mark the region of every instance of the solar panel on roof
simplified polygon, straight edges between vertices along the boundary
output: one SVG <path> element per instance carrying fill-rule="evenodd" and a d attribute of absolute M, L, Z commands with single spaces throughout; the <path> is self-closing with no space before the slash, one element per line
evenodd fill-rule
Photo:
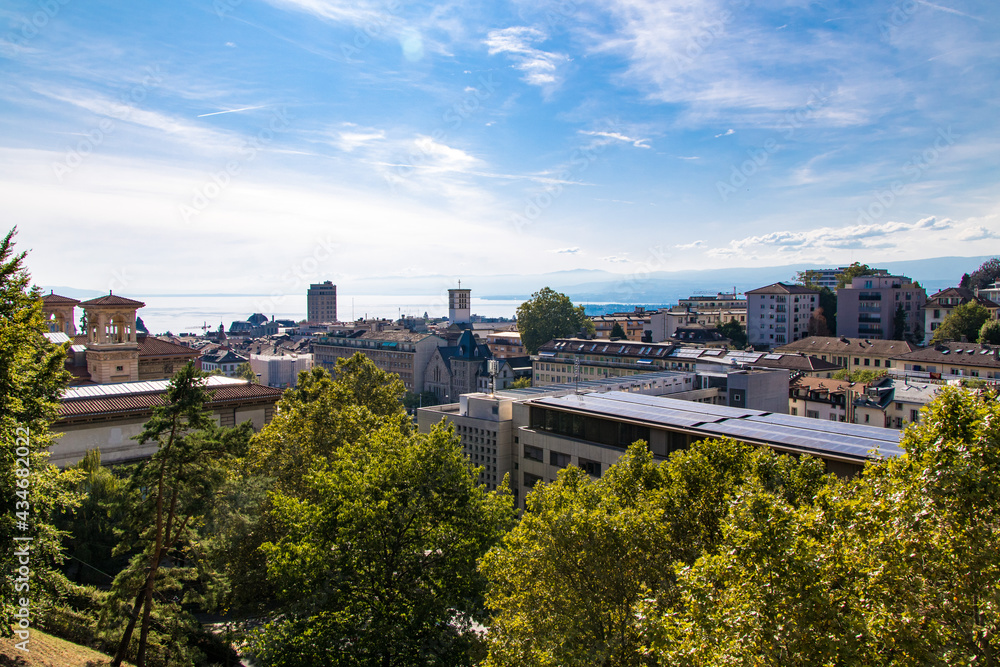
<path fill-rule="evenodd" d="M 762 358 L 770 360 L 777 360 L 781 359 L 782 355 L 778 354 L 767 354 Z"/>
<path fill-rule="evenodd" d="M 725 350 L 719 349 L 707 349 L 702 352 L 702 356 L 719 356 L 725 353 Z"/>

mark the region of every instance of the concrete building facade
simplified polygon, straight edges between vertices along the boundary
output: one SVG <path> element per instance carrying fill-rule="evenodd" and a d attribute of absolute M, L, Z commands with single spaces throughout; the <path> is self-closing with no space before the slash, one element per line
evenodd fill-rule
<path fill-rule="evenodd" d="M 311 284 L 307 292 L 307 321 L 312 324 L 337 322 L 337 287 L 329 280 L 322 283 Z"/>
<path fill-rule="evenodd" d="M 421 392 L 425 390 L 425 370 L 435 348 L 447 345 L 447 339 L 428 333 L 415 333 L 403 331 L 369 331 L 356 336 L 324 336 L 313 344 L 314 364 L 324 367 L 331 371 L 335 368 L 337 359 L 347 358 L 359 352 L 370 358 L 383 371 L 397 373 L 408 391 Z"/>
<path fill-rule="evenodd" d="M 924 330 L 924 317 L 923 310 L 926 299 L 926 291 L 906 276 L 874 275 L 855 277 L 851 284 L 837 291 L 837 335 L 852 338 L 877 339 L 887 340 L 897 338 L 921 338 Z M 905 315 L 905 332 L 894 332 L 894 320 L 898 308 Z"/>
<path fill-rule="evenodd" d="M 747 320 L 746 325 L 749 344 L 757 348 L 765 347 L 769 349 L 802 339 L 807 336 L 810 317 L 819 305 L 819 292 L 803 286 L 783 283 L 775 284 L 747 291 Z"/>

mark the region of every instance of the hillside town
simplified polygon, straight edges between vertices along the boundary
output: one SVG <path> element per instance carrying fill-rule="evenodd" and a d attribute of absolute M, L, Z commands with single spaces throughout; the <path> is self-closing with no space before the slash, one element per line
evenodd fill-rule
<path fill-rule="evenodd" d="M 484 465 L 481 481 L 494 490 L 506 474 L 521 479 L 514 492 L 521 500 L 537 479 L 553 480 L 558 470 L 571 462 L 599 474 L 613 464 L 635 432 L 617 443 L 576 433 L 570 451 L 558 451 L 560 443 L 528 444 L 527 432 L 538 432 L 540 404 L 620 390 L 658 398 L 648 404 L 682 409 L 693 420 L 713 424 L 717 415 L 742 410 L 737 419 L 778 416 L 791 432 L 783 434 L 776 424 L 758 425 L 745 439 L 785 452 L 808 453 L 824 458 L 828 469 L 847 474 L 858 471 L 874 450 L 898 454 L 899 430 L 920 420 L 921 410 L 947 385 L 980 387 L 1000 383 L 1000 341 L 943 337 L 938 330 L 956 309 L 974 305 L 986 322 L 998 322 L 1000 287 L 996 282 L 970 287 L 968 282 L 928 295 L 915 279 L 856 264 L 851 267 L 805 271 L 801 283 L 775 283 L 737 294 L 695 295 L 664 308 L 594 315 L 577 331 L 565 331 L 530 350 L 523 343 L 516 318 L 483 318 L 472 313 L 472 288 L 449 288 L 447 317 L 338 320 L 337 287 L 329 281 L 309 286 L 307 316 L 299 322 L 256 314 L 198 335 L 151 335 L 141 325 L 142 302 L 113 294 L 81 301 L 51 293 L 42 296 L 51 342 L 71 344 L 66 366 L 72 375 L 55 429 L 64 434 L 53 451 L 53 461 L 63 466 L 78 462 L 88 450 L 99 446 L 106 462 L 134 461 L 151 453 L 132 442 L 172 375 L 190 360 L 221 388 L 211 406 L 224 426 L 251 420 L 257 430 L 270 421 L 284 389 L 295 386 L 299 375 L 315 367 L 330 370 L 359 352 L 382 370 L 398 375 L 406 391 L 405 403 L 425 432 L 442 418 L 455 424 L 471 462 Z M 702 436 L 740 436 L 741 430 L 695 431 L 650 416 L 639 430 L 661 458 Z M 630 419 L 627 402 L 607 405 L 614 430 Z"/>

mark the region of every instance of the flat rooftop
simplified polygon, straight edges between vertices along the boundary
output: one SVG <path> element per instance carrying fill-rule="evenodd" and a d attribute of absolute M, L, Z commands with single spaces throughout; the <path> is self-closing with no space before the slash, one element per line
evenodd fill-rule
<path fill-rule="evenodd" d="M 623 419 L 662 429 L 687 432 L 702 437 L 727 437 L 753 444 L 766 445 L 782 451 L 861 463 L 872 458 L 900 456 L 903 452 L 899 444 L 900 432 L 896 430 L 846 423 L 685 401 L 664 396 L 653 396 L 614 391 L 601 394 L 579 394 L 534 398 L 528 404 Z"/>

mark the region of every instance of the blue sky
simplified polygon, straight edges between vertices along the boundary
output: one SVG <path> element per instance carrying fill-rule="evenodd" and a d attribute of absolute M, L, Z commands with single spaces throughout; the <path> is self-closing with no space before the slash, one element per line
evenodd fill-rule
<path fill-rule="evenodd" d="M 6 225 L 17 224 L 36 282 L 138 294 L 191 292 L 298 293 L 304 281 L 323 279 L 356 285 L 373 276 L 473 276 L 590 268 L 618 272 L 815 263 L 821 265 L 1000 253 L 1000 6 L 993 0 L 834 2 L 726 0 L 540 0 L 505 2 L 340 2 L 333 0 L 236 0 L 112 3 L 75 0 L 7 1 L 0 10 L 0 191 Z"/>

